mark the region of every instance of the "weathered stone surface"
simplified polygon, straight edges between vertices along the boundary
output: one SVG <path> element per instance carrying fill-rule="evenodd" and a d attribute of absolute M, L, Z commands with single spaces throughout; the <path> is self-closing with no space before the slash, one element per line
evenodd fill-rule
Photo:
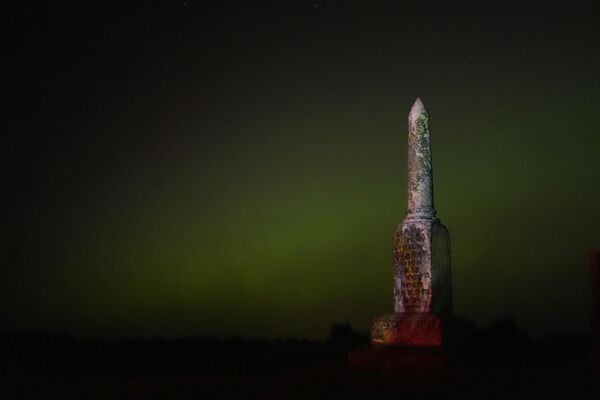
<path fill-rule="evenodd" d="M 448 230 L 443 224 L 437 222 L 432 225 L 430 230 L 431 238 L 431 263 L 432 285 L 432 306 L 430 311 L 436 315 L 446 319 L 451 318 L 453 314 L 452 289 L 451 261 L 450 246 L 450 238 Z"/>
<path fill-rule="evenodd" d="M 376 344 L 399 345 L 426 346 L 440 346 L 442 342 L 442 328 L 440 319 L 435 315 L 428 313 L 397 313 L 393 314 L 386 314 L 374 320 L 371 325 L 371 343 Z"/>
<path fill-rule="evenodd" d="M 408 123 L 408 161 L 407 198 L 408 202 L 407 213 L 407 219 L 413 219 L 417 220 L 434 218 L 435 214 L 433 196 L 433 185 L 431 143 L 429 124 L 429 116 L 420 98 L 417 98 L 413 105 L 409 114 Z"/>
<path fill-rule="evenodd" d="M 408 200 L 406 217 L 396 230 L 394 236 L 393 264 L 394 276 L 394 312 L 399 313 L 425 312 L 449 317 L 452 309 L 449 235 L 445 226 L 436 218 L 433 197 L 433 185 L 431 143 L 429 124 L 429 116 L 421 100 L 418 97 L 411 109 L 408 124 Z"/>
<path fill-rule="evenodd" d="M 397 229 L 394 235 L 393 251 L 394 295 L 394 311 L 398 313 L 429 312 L 431 308 L 432 288 L 430 232 L 430 222 L 412 222 L 408 224 L 401 224 Z"/>
<path fill-rule="evenodd" d="M 450 258 L 450 248 L 449 235 L 445 226 L 436 221 L 409 221 L 399 225 L 394 234 L 393 257 L 394 289 L 394 312 L 399 313 L 428 312 L 443 316 L 450 316 L 452 308 Z"/>
<path fill-rule="evenodd" d="M 442 337 L 440 318 L 447 320 L 451 319 L 452 312 L 450 242 L 448 231 L 436 217 L 433 198 L 433 185 L 431 143 L 429 124 L 429 116 L 421 100 L 417 99 L 411 109 L 408 124 L 408 153 L 407 210 L 405 218 L 395 231 L 393 242 L 394 314 L 385 315 L 373 321 L 371 328 L 371 341 L 375 344 L 387 344 L 425 346 L 440 346 Z"/>

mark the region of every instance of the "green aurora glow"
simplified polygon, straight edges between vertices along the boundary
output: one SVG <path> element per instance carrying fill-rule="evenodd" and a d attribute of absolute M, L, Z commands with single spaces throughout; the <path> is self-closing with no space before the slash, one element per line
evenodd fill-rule
<path fill-rule="evenodd" d="M 580 9 L 521 10 L 517 17 L 510 5 L 419 18 L 421 7 L 364 10 L 351 2 L 346 5 L 324 2 L 314 11 L 308 2 L 280 6 L 266 16 L 243 9 L 231 22 L 216 18 L 230 9 L 186 12 L 168 8 L 139 11 L 105 9 L 79 41 L 23 48 L 36 60 L 46 60 L 54 45 L 69 54 L 95 38 L 98 47 L 89 54 L 65 56 L 44 69 L 32 61 L 21 68 L 35 75 L 22 98 L 35 111 L 33 119 L 12 125 L 9 166 L 13 205 L 6 231 L 9 250 L 3 261 L 8 273 L 2 284 L 3 300 L 0 307 L 6 327 L 67 332 L 87 336 L 179 336 L 184 335 L 326 337 L 331 322 L 347 320 L 363 331 L 371 318 L 392 309 L 391 237 L 406 208 L 406 118 L 414 97 L 421 96 L 431 116 L 436 210 L 451 233 L 455 312 L 485 325 L 500 317 L 515 316 L 519 325 L 532 332 L 588 330 L 589 300 L 587 254 L 600 243 L 599 149 L 600 57 L 592 49 L 598 33 Z M 83 28 L 76 24 L 61 28 L 60 38 Z M 105 37 L 109 21 L 115 37 Z M 54 92 L 63 89 L 54 105 Z"/>

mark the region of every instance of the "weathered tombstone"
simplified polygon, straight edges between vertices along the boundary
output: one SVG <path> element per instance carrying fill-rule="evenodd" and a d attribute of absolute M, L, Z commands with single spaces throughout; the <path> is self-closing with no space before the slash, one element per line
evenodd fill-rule
<path fill-rule="evenodd" d="M 371 345 L 351 351 L 348 356 L 349 365 L 352 369 L 395 373 L 401 371 L 403 376 L 430 378 L 440 374 L 446 366 L 447 357 L 441 346 L 451 331 L 452 342 L 459 338 L 469 338 L 468 333 L 475 330 L 469 321 L 452 318 L 452 306 L 449 233 L 436 217 L 433 199 L 433 183 L 429 116 L 421 100 L 417 99 L 413 105 L 408 118 L 408 205 L 405 218 L 395 231 L 393 241 L 393 281 L 394 313 L 384 315 L 374 320 L 371 325 Z"/>
<path fill-rule="evenodd" d="M 452 305 L 450 259 L 450 244 L 448 231 L 436 216 L 433 198 L 433 185 L 431 143 L 428 114 L 421 100 L 417 98 L 413 105 L 408 117 L 408 169 L 407 192 L 408 204 L 405 218 L 395 231 L 393 245 L 394 313 L 381 316 L 373 321 L 371 328 L 371 342 L 375 344 L 415 345 L 420 346 L 440 346 L 442 341 L 442 320 L 450 320 L 452 312 Z"/>

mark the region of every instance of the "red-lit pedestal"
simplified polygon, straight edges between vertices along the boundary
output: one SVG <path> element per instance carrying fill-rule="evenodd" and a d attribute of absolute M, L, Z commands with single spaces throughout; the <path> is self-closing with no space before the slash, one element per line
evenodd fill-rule
<path fill-rule="evenodd" d="M 371 325 L 371 345 L 351 351 L 348 355 L 348 362 L 351 369 L 355 371 L 393 373 L 399 373 L 412 376 L 431 376 L 440 373 L 446 362 L 445 354 L 441 347 L 442 341 L 442 325 L 440 320 L 437 316 L 427 313 L 398 313 L 384 315 L 374 320 Z"/>
<path fill-rule="evenodd" d="M 378 345 L 397 345 L 420 346 L 440 346 L 442 339 L 440 319 L 435 315 L 427 313 L 397 313 L 395 314 L 386 314 L 374 320 L 371 326 L 371 343 Z"/>

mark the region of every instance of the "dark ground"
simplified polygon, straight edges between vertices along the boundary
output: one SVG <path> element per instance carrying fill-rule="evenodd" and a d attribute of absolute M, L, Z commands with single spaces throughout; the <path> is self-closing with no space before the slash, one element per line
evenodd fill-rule
<path fill-rule="evenodd" d="M 1 334 L 0 399 L 178 399 L 231 397 L 258 398 L 397 398 L 404 395 L 417 395 L 421 398 L 441 395 L 445 397 L 460 395 L 469 398 L 526 398 L 541 396 L 545 398 L 571 398 L 578 395 L 600 395 L 600 370 L 593 360 L 592 339 L 587 336 L 548 335 L 534 339 L 518 329 L 511 320 L 503 320 L 482 331 L 477 331 L 465 342 L 444 350 L 445 365 L 437 371 L 387 371 L 350 368 L 347 361 L 348 351 L 366 346 L 366 337 L 353 332 L 348 325 L 334 325 L 330 339 L 322 342 L 303 340 L 258 340 L 197 338 L 166 340 L 82 341 L 67 336 L 35 333 Z"/>

